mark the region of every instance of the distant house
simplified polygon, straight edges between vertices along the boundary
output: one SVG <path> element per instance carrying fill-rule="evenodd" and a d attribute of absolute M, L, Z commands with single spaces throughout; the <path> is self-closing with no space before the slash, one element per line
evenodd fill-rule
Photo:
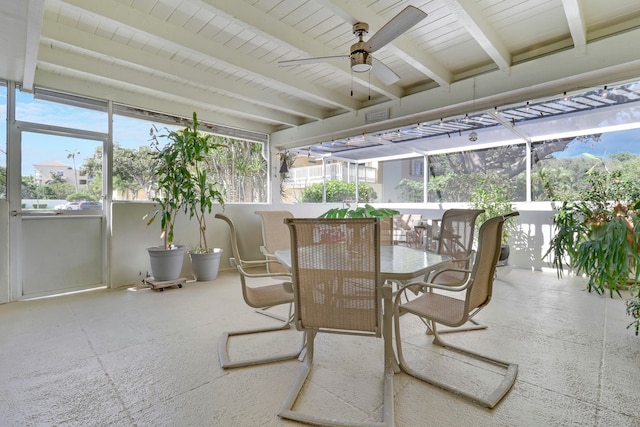
<path fill-rule="evenodd" d="M 34 164 L 33 166 L 35 170 L 35 175 L 34 179 L 37 184 L 45 184 L 51 181 L 54 176 L 59 176 L 63 182 L 73 185 L 76 189 L 80 189 L 86 186 L 88 182 L 88 177 L 78 175 L 76 170 L 73 167 L 58 161 L 51 161 L 49 162 L 45 162 Z"/>

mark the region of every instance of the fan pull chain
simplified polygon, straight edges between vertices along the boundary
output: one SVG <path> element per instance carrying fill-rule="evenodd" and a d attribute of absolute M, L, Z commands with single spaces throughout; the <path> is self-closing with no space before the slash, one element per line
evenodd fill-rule
<path fill-rule="evenodd" d="M 351 92 L 351 97 L 353 97 L 353 70 L 351 70 L 351 89 L 350 94 Z"/>
<path fill-rule="evenodd" d="M 368 75 L 368 99 L 370 102 L 371 98 L 371 85 L 370 80 L 371 76 L 371 72 L 369 70 Z"/>

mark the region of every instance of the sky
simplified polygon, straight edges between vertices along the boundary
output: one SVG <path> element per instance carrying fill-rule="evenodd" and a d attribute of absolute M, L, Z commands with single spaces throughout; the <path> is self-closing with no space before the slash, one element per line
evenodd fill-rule
<path fill-rule="evenodd" d="M 596 156 L 606 158 L 610 154 L 618 152 L 627 152 L 636 154 L 640 154 L 640 129 L 632 129 L 606 133 L 602 134 L 601 139 L 598 143 L 574 141 L 570 143 L 568 147 L 561 153 L 556 153 L 554 157 L 561 158 L 568 158 L 581 156 L 587 152 Z"/>
<path fill-rule="evenodd" d="M 97 147 L 101 146 L 101 141 L 74 138 L 50 135 L 39 133 L 23 132 L 22 141 L 22 176 L 33 176 L 35 163 L 58 161 L 73 167 L 73 159 L 66 157 L 74 152 L 76 167 L 80 168 L 84 161 L 93 155 Z M 32 93 L 18 93 L 16 107 L 16 120 L 31 122 L 106 133 L 108 129 L 107 114 L 100 112 L 33 99 Z M 114 140 L 124 147 L 135 148 L 149 144 L 149 131 L 152 123 L 121 116 L 114 116 Z M 0 142 L 0 165 L 6 165 L 6 157 L 4 141 L 6 137 L 6 121 L 2 120 L 0 124 Z M 6 86 L 0 89 L 0 114 L 6 118 Z"/>

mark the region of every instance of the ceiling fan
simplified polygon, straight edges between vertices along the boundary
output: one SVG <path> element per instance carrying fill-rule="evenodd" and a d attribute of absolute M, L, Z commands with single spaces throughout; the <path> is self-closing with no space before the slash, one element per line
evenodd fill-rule
<path fill-rule="evenodd" d="M 280 66 L 291 66 L 312 63 L 326 62 L 350 58 L 352 71 L 358 73 L 372 71 L 375 76 L 386 85 L 391 85 L 399 80 L 399 76 L 383 63 L 373 57 L 372 53 L 381 48 L 411 28 L 427 16 L 427 14 L 414 6 L 408 6 L 390 20 L 367 41 L 363 41 L 363 35 L 368 34 L 369 24 L 362 22 L 353 24 L 353 32 L 360 40 L 351 46 L 351 53 L 347 55 L 307 58 L 283 61 L 279 61 Z"/>

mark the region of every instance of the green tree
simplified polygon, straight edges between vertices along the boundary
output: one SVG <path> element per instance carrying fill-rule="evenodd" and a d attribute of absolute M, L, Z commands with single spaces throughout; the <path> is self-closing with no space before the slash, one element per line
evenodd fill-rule
<path fill-rule="evenodd" d="M 267 185 L 268 167 L 266 159 L 262 155 L 262 144 L 249 141 L 214 136 L 214 141 L 225 146 L 225 150 L 216 150 L 210 154 L 209 162 L 212 173 L 221 184 L 225 192 L 225 202 L 255 202 L 268 200 L 267 194 L 268 190 Z"/>
<path fill-rule="evenodd" d="M 118 143 L 114 143 L 113 156 L 113 184 L 114 188 L 132 199 L 136 199 L 139 191 L 144 189 L 147 200 L 153 197 L 151 192 L 154 181 L 153 168 L 153 157 L 150 147 L 141 145 L 138 149 L 124 148 Z M 102 148 L 98 147 L 92 156 L 86 159 L 81 168 L 81 174 L 86 175 L 91 178 L 89 182 L 102 182 L 101 178 L 102 174 Z"/>
<path fill-rule="evenodd" d="M 423 200 L 424 185 L 423 182 L 405 178 L 403 178 L 396 187 L 398 191 L 399 196 L 402 201 L 413 202 L 422 202 Z"/>
<path fill-rule="evenodd" d="M 6 167 L 2 166 L 0 166 L 0 197 L 6 197 Z"/>

